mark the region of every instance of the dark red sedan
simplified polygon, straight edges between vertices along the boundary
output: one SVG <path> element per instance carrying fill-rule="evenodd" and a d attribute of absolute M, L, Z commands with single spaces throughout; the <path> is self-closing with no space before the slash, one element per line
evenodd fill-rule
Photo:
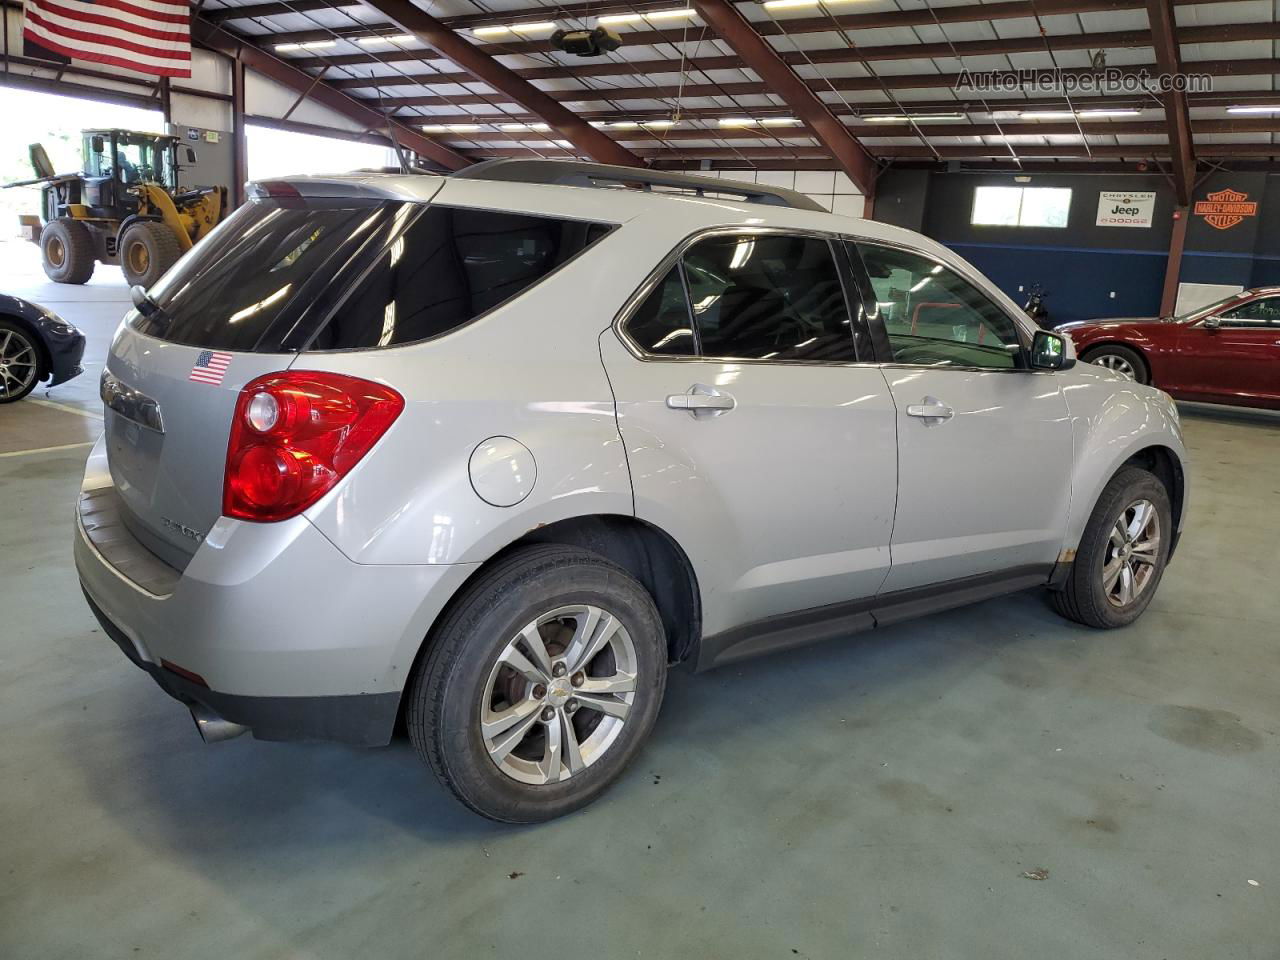
<path fill-rule="evenodd" d="M 1120 318 L 1065 324 L 1055 329 L 1071 336 L 1081 360 L 1114 369 L 1140 382 L 1153 384 L 1179 399 L 1195 401 L 1280 409 L 1280 286 L 1245 291 L 1186 314 L 1170 318 Z"/>

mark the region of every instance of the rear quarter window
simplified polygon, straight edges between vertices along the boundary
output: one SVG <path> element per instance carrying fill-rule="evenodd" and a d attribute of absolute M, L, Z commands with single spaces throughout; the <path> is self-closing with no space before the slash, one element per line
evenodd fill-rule
<path fill-rule="evenodd" d="M 447 333 L 529 289 L 607 233 L 609 228 L 601 224 L 483 210 L 431 206 L 422 211 L 387 248 L 344 303 L 304 349 L 321 351 L 379 347 L 420 341 Z"/>

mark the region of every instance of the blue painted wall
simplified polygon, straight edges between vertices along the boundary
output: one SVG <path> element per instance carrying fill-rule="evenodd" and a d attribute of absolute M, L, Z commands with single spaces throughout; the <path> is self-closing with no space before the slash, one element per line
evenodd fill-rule
<path fill-rule="evenodd" d="M 901 170 L 885 172 L 877 187 L 876 218 L 920 231 L 942 242 L 970 261 L 1020 305 L 1026 298 L 1025 288 L 1036 282 L 1048 291 L 1047 305 L 1054 323 L 1110 316 L 1154 316 L 1159 310 L 1175 206 L 1168 182 L 1159 174 L 1036 174 L 1017 182 L 1013 173 L 935 172 Z M 1196 198 L 1225 187 L 1245 192 L 1260 204 L 1257 217 L 1229 230 L 1213 230 L 1197 217 L 1191 220 L 1181 277 L 1181 281 L 1251 286 L 1280 285 L 1280 216 L 1267 217 L 1267 211 L 1280 211 L 1280 177 L 1251 173 L 1215 173 L 1197 190 Z M 1074 190 L 1068 224 L 1064 229 L 974 226 L 970 222 L 975 187 L 984 185 L 1068 187 Z M 1096 217 L 1099 191 L 1155 192 L 1158 198 L 1151 228 L 1097 227 Z"/>
<path fill-rule="evenodd" d="M 1111 250 L 1004 244 L 962 243 L 943 239 L 945 243 L 974 265 L 1021 306 L 1027 296 L 1017 288 L 1039 282 L 1049 294 L 1045 301 L 1053 324 L 1109 316 L 1147 316 L 1158 312 L 1168 253 L 1133 249 Z"/>

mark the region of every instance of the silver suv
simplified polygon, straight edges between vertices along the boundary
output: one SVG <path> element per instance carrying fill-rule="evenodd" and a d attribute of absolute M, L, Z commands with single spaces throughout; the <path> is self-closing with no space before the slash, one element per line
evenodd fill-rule
<path fill-rule="evenodd" d="M 461 802 L 489 818 L 522 823 L 555 817 L 590 802 L 621 774 L 655 724 L 669 666 L 685 661 L 701 669 L 1032 587 L 1046 587 L 1061 614 L 1097 628 L 1127 625 L 1150 604 L 1184 518 L 1188 484 L 1177 412 L 1167 395 L 1075 360 L 1069 340 L 1034 328 L 1006 297 L 949 249 L 903 229 L 828 214 L 800 194 L 729 181 L 551 161 L 494 161 L 450 177 L 376 175 L 270 181 L 147 293 L 137 288 L 102 375 L 107 429 L 89 459 L 78 509 L 75 561 L 90 607 L 127 656 L 192 711 L 205 738 L 315 739 L 385 745 L 401 720 L 420 754 Z"/>

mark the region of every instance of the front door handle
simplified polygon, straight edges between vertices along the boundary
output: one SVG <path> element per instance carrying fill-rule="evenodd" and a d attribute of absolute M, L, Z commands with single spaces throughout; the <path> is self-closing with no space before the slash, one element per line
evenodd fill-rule
<path fill-rule="evenodd" d="M 695 418 L 717 416 L 735 408 L 737 402 L 733 396 L 719 391 L 712 387 L 702 384 L 694 384 L 686 393 L 667 396 L 665 403 L 669 409 L 688 411 Z"/>
<path fill-rule="evenodd" d="M 928 423 L 936 423 L 951 419 L 955 413 L 954 409 L 931 396 L 926 396 L 920 404 L 907 405 L 906 415 L 924 420 Z"/>

